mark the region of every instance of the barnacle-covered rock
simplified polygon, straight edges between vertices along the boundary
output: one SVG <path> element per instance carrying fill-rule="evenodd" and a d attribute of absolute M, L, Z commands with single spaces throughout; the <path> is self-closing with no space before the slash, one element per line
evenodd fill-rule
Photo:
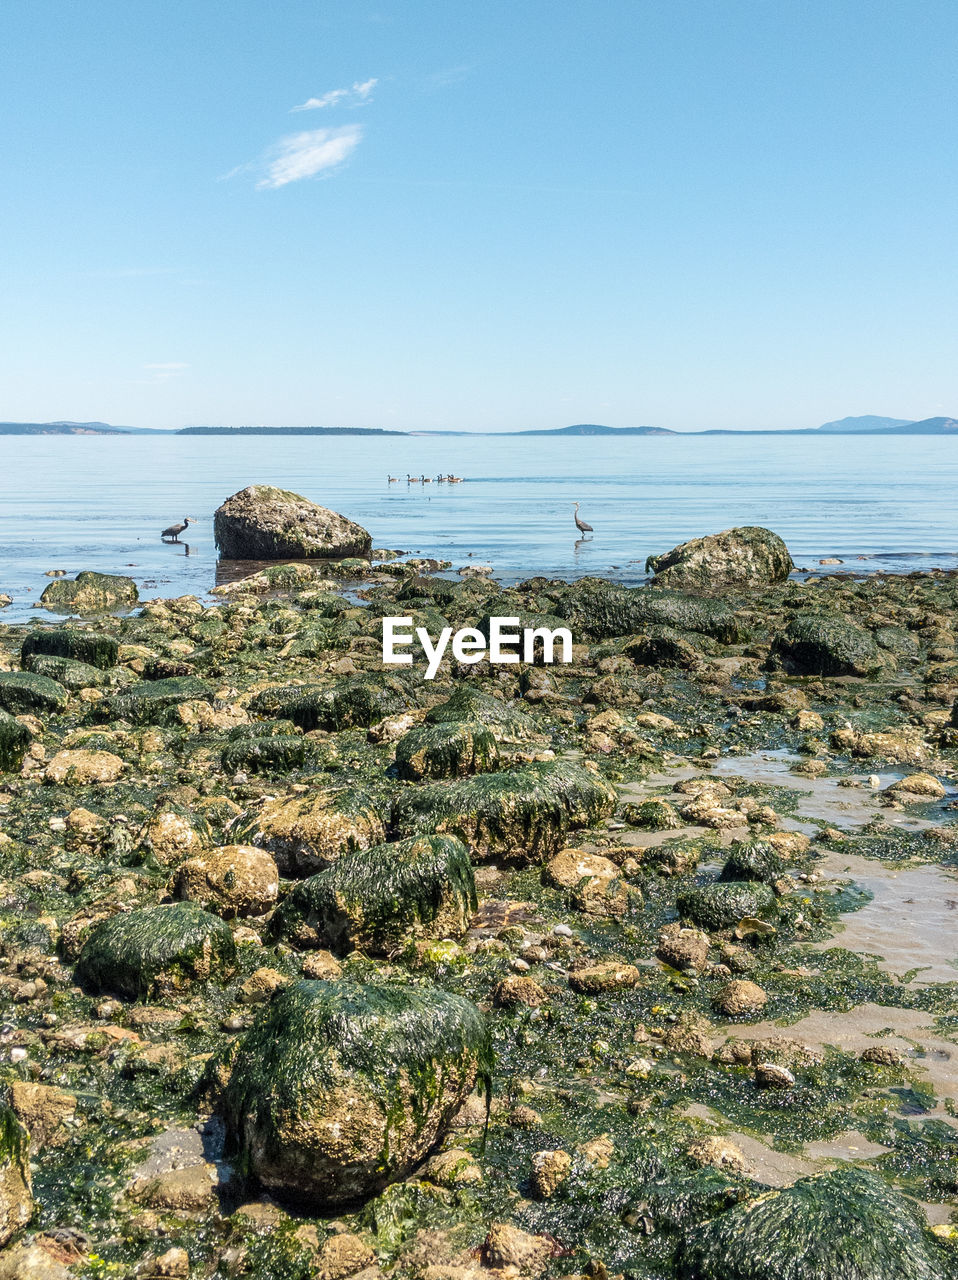
<path fill-rule="evenodd" d="M 282 903 L 272 922 L 275 934 L 300 946 L 326 948 L 340 955 L 357 948 L 373 953 L 390 954 L 406 940 L 424 936 L 461 937 L 478 905 L 472 867 L 465 846 L 452 836 L 423 836 L 344 854 L 329 868 L 296 885 Z"/>
<path fill-rule="evenodd" d="M 612 813 L 617 797 L 614 788 L 596 775 L 579 766 L 563 761 L 537 763 L 512 771 L 491 773 L 449 783 L 417 788 L 402 794 L 393 805 L 392 821 L 402 834 L 441 832 L 459 836 L 478 859 L 499 857 L 514 863 L 539 862 L 559 851 L 569 830 L 590 826 Z"/>
<path fill-rule="evenodd" d="M 275 906 L 279 888 L 279 877 L 275 861 L 265 850 L 249 846 L 230 845 L 206 850 L 198 856 L 188 859 L 179 866 L 174 883 L 176 897 L 191 901 L 226 918 L 261 915 Z"/>
<path fill-rule="evenodd" d="M 409 1172 L 429 1150 L 465 1102 L 479 1078 L 487 1087 L 492 1066 L 489 1034 L 481 1014 L 469 1001 L 436 989 L 401 985 L 364 985 L 343 981 L 298 981 L 275 996 L 231 1056 L 222 1105 L 231 1143 L 242 1167 L 270 1192 L 320 1209 L 365 1199 Z"/>
<path fill-rule="evenodd" d="M 438 724 L 426 724 L 412 728 L 398 742 L 396 750 L 396 766 L 399 777 L 413 781 L 468 776 L 495 770 L 499 763 L 499 748 L 494 734 L 484 724 L 464 722 L 445 722 Z"/>
<path fill-rule="evenodd" d="M 273 856 L 284 875 L 308 876 L 325 868 L 347 851 L 369 848 L 386 840 L 385 828 L 377 806 L 370 795 L 359 788 L 337 788 L 283 796 L 267 802 L 258 813 L 252 827 L 250 842 L 269 851 Z"/>
<path fill-rule="evenodd" d="M 654 574 L 652 586 L 707 591 L 730 586 L 752 587 L 764 586 L 784 581 L 793 570 L 794 565 L 784 541 L 770 530 L 755 526 L 743 526 L 690 540 L 659 556 L 649 556 L 645 568 Z"/>
<path fill-rule="evenodd" d="M 76 969 L 77 982 L 94 991 L 112 992 L 132 999 L 171 994 L 190 985 L 231 971 L 235 957 L 235 947 L 231 930 L 224 921 L 191 902 L 149 907 L 111 917 L 94 926 L 81 950 Z"/>
<path fill-rule="evenodd" d="M 356 523 L 293 492 L 267 485 L 251 485 L 226 500 L 214 513 L 214 534 L 216 545 L 222 556 L 229 559 L 258 560 L 364 557 L 370 552 L 372 544 L 371 534 Z"/>

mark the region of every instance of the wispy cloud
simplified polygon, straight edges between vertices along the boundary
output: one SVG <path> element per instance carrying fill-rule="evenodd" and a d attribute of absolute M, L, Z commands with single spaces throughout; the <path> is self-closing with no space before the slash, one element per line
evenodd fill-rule
<path fill-rule="evenodd" d="M 138 385 L 152 385 L 169 381 L 179 376 L 191 367 L 189 363 L 185 362 L 152 362 L 144 364 L 142 368 L 151 376 L 147 379 L 138 380 Z"/>
<path fill-rule="evenodd" d="M 362 126 L 354 124 L 337 128 L 304 131 L 281 138 L 267 160 L 265 174 L 256 185 L 258 189 L 277 189 L 293 182 L 329 171 L 343 163 L 359 144 L 363 135 Z"/>
<path fill-rule="evenodd" d="M 311 97 L 307 101 L 292 108 L 290 112 L 299 112 L 326 108 L 341 105 L 359 105 L 369 100 L 373 90 L 378 82 L 378 78 L 371 78 L 363 82 L 354 82 L 351 88 L 334 89 L 318 97 Z"/>

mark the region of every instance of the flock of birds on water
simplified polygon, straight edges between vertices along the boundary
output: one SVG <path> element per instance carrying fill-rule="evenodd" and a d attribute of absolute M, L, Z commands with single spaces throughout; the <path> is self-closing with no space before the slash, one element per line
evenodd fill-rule
<path fill-rule="evenodd" d="M 463 483 L 463 478 L 449 474 L 434 477 L 436 483 Z M 433 483 L 433 478 L 423 475 L 417 477 L 407 474 L 406 483 Z M 389 483 L 400 483 L 400 477 L 394 477 L 388 474 L 387 479 Z"/>

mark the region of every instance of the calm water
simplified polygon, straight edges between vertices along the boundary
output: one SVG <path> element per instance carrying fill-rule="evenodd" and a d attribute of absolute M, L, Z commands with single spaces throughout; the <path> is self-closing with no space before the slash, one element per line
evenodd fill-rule
<path fill-rule="evenodd" d="M 212 512 L 228 495 L 253 482 L 289 487 L 358 521 L 371 531 L 376 545 L 450 559 L 456 567 L 472 558 L 492 564 L 504 582 L 540 573 L 550 576 L 606 575 L 628 582 L 642 581 L 645 558 L 690 537 L 740 524 L 767 525 L 785 538 L 799 566 L 835 555 L 856 571 L 958 567 L 958 441 L 943 438 L 659 437 L 551 439 L 519 438 L 250 438 L 172 437 L 0 437 L 0 588 L 16 600 L 2 615 L 4 622 L 24 619 L 47 583 L 46 569 L 91 569 L 132 574 L 145 596 L 203 593 L 216 581 L 216 556 L 212 535 Z M 460 486 L 387 484 L 386 475 L 437 474 L 442 470 L 466 477 Z M 199 520 L 186 547 L 160 543 L 159 530 L 189 514 Z M 581 541 L 573 524 L 573 499 L 596 533 Z"/>

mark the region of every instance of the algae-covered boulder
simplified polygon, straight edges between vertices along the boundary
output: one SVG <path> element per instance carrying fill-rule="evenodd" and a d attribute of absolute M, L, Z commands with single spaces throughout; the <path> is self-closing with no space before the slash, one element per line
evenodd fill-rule
<path fill-rule="evenodd" d="M 678 630 L 697 632 L 725 644 L 738 642 L 745 637 L 741 622 L 723 601 L 660 589 L 652 592 L 645 588 L 624 588 L 611 585 L 601 580 L 588 579 L 574 585 L 565 597 L 556 607 L 556 611 L 574 624 L 577 629 L 595 641 L 633 634 L 651 626 L 667 626 Z"/>
<path fill-rule="evenodd" d="M 29 672 L 0 672 L 0 707 L 13 715 L 34 712 L 56 712 L 62 710 L 68 700 L 67 690 L 58 682 L 47 677 Z"/>
<path fill-rule="evenodd" d="M 494 734 L 484 724 L 464 722 L 447 722 L 414 727 L 401 738 L 396 747 L 396 766 L 399 777 L 413 781 L 467 776 L 495 770 L 499 763 L 499 748 Z"/>
<path fill-rule="evenodd" d="M 21 767 L 32 737 L 29 729 L 6 711 L 0 710 L 0 773 L 18 771 Z"/>
<path fill-rule="evenodd" d="M 86 663 L 68 658 L 40 653 L 34 653 L 21 657 L 21 662 L 24 670 L 53 680 L 72 692 L 85 688 L 100 686 L 108 682 L 108 676 L 103 670 Z"/>
<path fill-rule="evenodd" d="M 728 587 L 759 587 L 784 581 L 793 570 L 794 565 L 784 541 L 770 530 L 755 526 L 744 526 L 690 540 L 659 556 L 649 556 L 645 569 L 654 575 L 651 585 L 705 591 Z"/>
<path fill-rule="evenodd" d="M 775 845 L 767 841 L 742 841 L 734 841 L 721 873 L 720 882 L 730 882 L 759 881 L 769 885 L 775 882 L 786 869 L 787 863 Z"/>
<path fill-rule="evenodd" d="M 321 790 L 278 797 L 263 806 L 252 825 L 251 843 L 270 851 L 283 875 L 307 876 L 326 868 L 346 852 L 369 848 L 385 841 L 386 834 L 383 820 L 372 797 L 360 788 Z"/>
<path fill-rule="evenodd" d="M 443 784 L 417 788 L 400 796 L 393 806 L 392 819 L 399 832 L 408 835 L 441 832 L 458 836 L 478 859 L 498 857 L 513 863 L 540 862 L 559 851 L 569 830 L 590 826 L 612 813 L 617 797 L 614 788 L 596 775 L 579 766 L 563 761 L 537 763 L 512 771 L 492 773 Z"/>
<path fill-rule="evenodd" d="M 118 609 L 133 608 L 139 601 L 138 589 L 133 579 L 122 575 L 111 575 L 90 571 L 82 571 L 73 579 L 62 578 L 50 583 L 41 595 L 40 603 L 51 611 L 71 614 L 94 615 Z"/>
<path fill-rule="evenodd" d="M 778 914 L 775 895 L 767 885 L 754 881 L 727 881 L 693 888 L 677 896 L 676 907 L 680 915 L 707 930 L 721 930 L 734 927 L 744 917 L 763 919 L 774 918 Z"/>
<path fill-rule="evenodd" d="M 228 743 L 221 755 L 222 768 L 228 773 L 243 771 L 250 773 L 287 773 L 304 768 L 311 758 L 313 751 L 312 744 L 301 735 L 273 735 L 260 737 L 243 737 Z"/>
<path fill-rule="evenodd" d="M 656 627 L 644 635 L 633 638 L 623 648 L 623 655 L 640 666 L 663 667 L 675 667 L 687 670 L 694 670 L 702 665 L 702 656 L 695 646 L 678 631 L 667 627 Z"/>
<path fill-rule="evenodd" d="M 13 1235 L 28 1223 L 33 1215 L 33 1206 L 29 1152 L 29 1136 L 10 1107 L 0 1105 L 0 1247 L 6 1244 Z"/>
<path fill-rule="evenodd" d="M 110 636 L 73 627 L 62 626 L 55 628 L 30 632 L 24 640 L 21 651 L 21 664 L 25 665 L 24 660 L 34 655 L 43 655 L 74 660 L 104 670 L 114 667 L 117 663 L 119 647 L 117 640 Z"/>
<path fill-rule="evenodd" d="M 366 557 L 372 548 L 371 535 L 356 523 L 293 492 L 266 485 L 251 485 L 224 501 L 214 514 L 214 534 L 216 545 L 223 557 L 230 559 L 261 560 Z"/>
<path fill-rule="evenodd" d="M 190 987 L 192 983 L 231 972 L 235 958 L 235 947 L 231 930 L 223 920 L 191 902 L 149 907 L 111 917 L 94 926 L 80 953 L 76 969 L 77 982 L 91 990 L 110 992 L 133 999 L 170 995 Z"/>
<path fill-rule="evenodd" d="M 390 954 L 406 940 L 422 936 L 461 937 L 478 905 L 473 873 L 467 849 L 457 838 L 430 834 L 343 855 L 332 867 L 296 885 L 280 906 L 272 922 L 276 935 L 300 946 L 328 949 L 340 955 L 357 948 L 373 953 Z"/>
<path fill-rule="evenodd" d="M 757 1199 L 737 1205 L 688 1233 L 680 1251 L 678 1273 L 682 1280 L 755 1280 L 770 1275 L 779 1280 L 941 1280 L 952 1272 L 935 1241 L 909 1203 L 878 1176 L 862 1169 L 845 1168 L 801 1179 L 790 1187 L 769 1191 Z"/>
<path fill-rule="evenodd" d="M 534 735 L 535 729 L 528 716 L 498 698 L 466 686 L 459 686 L 446 701 L 430 709 L 425 716 L 426 724 L 469 723 L 478 723 L 488 728 L 498 740 L 520 740 Z"/>
<path fill-rule="evenodd" d="M 97 713 L 100 718 L 125 719 L 137 724 L 150 723 L 161 723 L 170 718 L 180 704 L 191 701 L 213 702 L 214 690 L 206 681 L 194 676 L 180 676 L 157 680 L 140 682 L 121 694 L 97 704 Z"/>
<path fill-rule="evenodd" d="M 271 1193 L 315 1207 L 336 1206 L 364 1199 L 411 1171 L 443 1133 L 480 1079 L 488 1089 L 491 1066 L 490 1037 L 482 1016 L 471 1002 L 437 989 L 396 985 L 364 985 L 343 981 L 298 981 L 285 989 L 266 1007 L 234 1053 L 222 1105 L 231 1144 L 243 1168 Z"/>
<path fill-rule="evenodd" d="M 772 664 L 780 664 L 788 673 L 796 675 L 846 676 L 867 676 L 879 673 L 889 660 L 883 656 L 871 633 L 856 623 L 837 615 L 803 615 L 793 619 L 784 632 L 773 640 L 770 658 Z"/>
<path fill-rule="evenodd" d="M 307 685 L 274 686 L 260 691 L 250 701 L 249 708 L 252 714 L 286 718 L 305 731 L 317 729 L 337 731 L 352 727 L 368 727 L 406 707 L 408 699 L 407 689 L 399 678 L 384 677 L 377 679 L 362 676 L 347 678 L 330 687 Z"/>
<path fill-rule="evenodd" d="M 175 877 L 174 888 L 176 897 L 195 902 L 225 918 L 260 915 L 271 909 L 276 903 L 279 889 L 279 877 L 276 863 L 266 851 L 250 846 L 230 845 L 211 849 L 181 864 Z"/>

